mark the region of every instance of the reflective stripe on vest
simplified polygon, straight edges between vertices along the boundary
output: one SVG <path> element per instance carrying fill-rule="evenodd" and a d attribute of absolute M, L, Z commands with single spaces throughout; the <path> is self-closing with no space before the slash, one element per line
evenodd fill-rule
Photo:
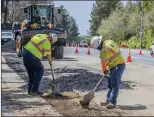
<path fill-rule="evenodd" d="M 121 54 L 120 50 L 117 52 L 116 52 L 112 49 L 109 47 L 104 45 L 104 48 L 108 49 L 113 55 L 109 60 L 109 62 L 110 62 L 120 55 Z"/>
<path fill-rule="evenodd" d="M 37 48 L 37 49 L 42 55 L 43 57 L 44 50 L 40 50 L 42 49 L 39 47 L 42 43 L 43 43 L 49 39 L 44 39 L 40 41 L 41 42 L 35 43 L 35 42 L 31 40 L 32 41 L 30 41 L 32 45 L 33 43 L 33 46 Z M 45 50 L 46 51 L 48 52 L 48 50 Z"/>
<path fill-rule="evenodd" d="M 109 49 L 107 50 L 111 50 L 109 51 L 114 55 L 116 55 L 116 52 L 112 49 L 109 47 L 104 45 L 104 48 Z"/>
<path fill-rule="evenodd" d="M 109 59 L 109 63 L 110 62 L 120 55 L 121 54 L 120 49 L 114 56 Z"/>

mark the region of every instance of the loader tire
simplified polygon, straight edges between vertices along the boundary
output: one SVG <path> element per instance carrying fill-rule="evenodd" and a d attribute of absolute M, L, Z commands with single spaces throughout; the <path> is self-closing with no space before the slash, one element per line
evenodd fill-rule
<path fill-rule="evenodd" d="M 57 59 L 63 59 L 64 53 L 64 47 L 62 46 L 58 46 L 54 48 L 54 57 Z"/>

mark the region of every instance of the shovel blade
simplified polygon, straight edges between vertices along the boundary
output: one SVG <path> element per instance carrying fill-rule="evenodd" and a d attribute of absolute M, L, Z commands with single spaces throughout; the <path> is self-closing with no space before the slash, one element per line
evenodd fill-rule
<path fill-rule="evenodd" d="M 53 84 L 52 87 L 52 94 L 54 95 L 62 93 L 61 92 L 60 88 L 57 84 Z"/>
<path fill-rule="evenodd" d="M 83 97 L 82 102 L 81 100 L 82 105 L 88 105 L 90 101 L 94 98 L 94 92 L 90 92 L 85 95 Z"/>

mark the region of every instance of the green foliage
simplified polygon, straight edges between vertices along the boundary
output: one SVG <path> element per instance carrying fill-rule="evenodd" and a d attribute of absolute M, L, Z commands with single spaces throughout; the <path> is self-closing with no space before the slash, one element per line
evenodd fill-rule
<path fill-rule="evenodd" d="M 101 23 L 101 20 L 107 18 L 108 18 L 112 11 L 113 11 L 118 7 L 120 7 L 120 5 L 119 5 L 117 0 L 112 1 L 96 0 L 96 2 L 97 3 L 93 4 L 93 7 L 91 13 L 91 20 L 89 20 L 90 24 L 90 35 L 92 36 L 96 35 L 97 31 L 97 30 L 99 27 Z"/>
<path fill-rule="evenodd" d="M 142 48 L 149 49 L 149 48 L 154 40 L 154 7 L 151 6 L 154 6 L 154 2 L 153 1 L 141 1 L 141 2 L 133 3 L 132 1 L 128 1 L 125 7 L 124 6 L 119 4 L 120 2 L 117 4 L 117 8 L 110 13 L 109 17 L 105 18 L 102 18 L 100 26 L 97 29 L 97 33 L 100 35 L 104 35 L 108 34 L 110 39 L 112 39 L 118 43 L 119 44 L 123 43 L 121 42 L 125 42 L 128 44 L 130 48 L 140 48 L 140 34 L 139 36 L 141 21 L 141 8 L 142 2 L 143 2 L 144 7 L 143 11 L 144 9 L 143 25 L 144 31 L 142 39 Z"/>
<path fill-rule="evenodd" d="M 140 46 L 140 43 L 139 39 L 135 36 L 134 36 L 130 38 L 127 43 L 129 48 L 138 48 L 139 50 Z"/>
<path fill-rule="evenodd" d="M 154 31 L 152 29 L 148 29 L 144 32 L 143 39 L 142 47 L 146 49 L 149 49 L 152 44 L 154 41 L 154 33 L 153 35 Z"/>

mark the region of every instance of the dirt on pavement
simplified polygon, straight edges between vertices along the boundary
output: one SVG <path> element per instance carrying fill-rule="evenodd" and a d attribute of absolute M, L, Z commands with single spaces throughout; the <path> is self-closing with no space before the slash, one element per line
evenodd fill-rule
<path fill-rule="evenodd" d="M 112 110 L 108 110 L 100 106 L 99 106 L 92 101 L 90 102 L 89 106 L 85 107 L 83 107 L 79 104 L 79 100 L 82 98 L 79 96 L 79 94 L 72 92 L 64 92 L 63 91 L 62 96 L 58 97 L 55 97 L 51 95 L 44 96 L 43 98 L 50 104 L 61 114 L 64 116 L 122 116 L 122 112 L 120 112 Z"/>

